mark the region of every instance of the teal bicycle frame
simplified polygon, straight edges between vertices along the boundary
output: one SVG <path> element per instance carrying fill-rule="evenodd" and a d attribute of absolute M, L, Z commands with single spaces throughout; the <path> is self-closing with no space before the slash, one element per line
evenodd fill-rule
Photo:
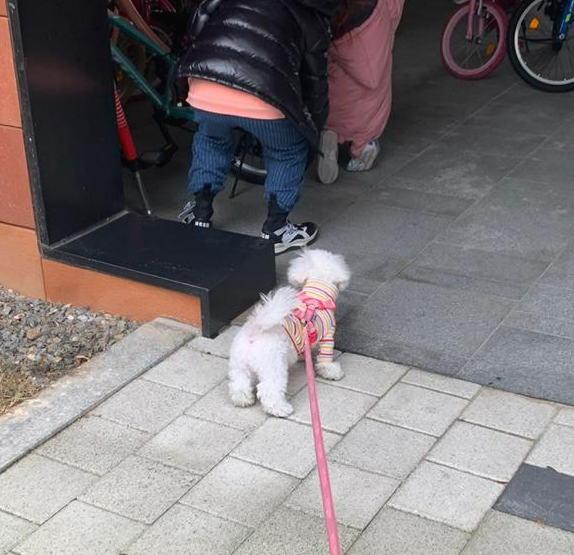
<path fill-rule="evenodd" d="M 108 22 L 122 33 L 145 47 L 148 52 L 167 67 L 167 80 L 163 94 L 160 94 L 138 70 L 128 57 L 116 46 L 111 44 L 111 57 L 152 103 L 155 108 L 166 118 L 193 121 L 194 117 L 193 111 L 190 107 L 173 104 L 173 94 L 171 85 L 176 68 L 176 61 L 173 55 L 159 47 L 130 23 L 121 17 L 108 11 Z"/>

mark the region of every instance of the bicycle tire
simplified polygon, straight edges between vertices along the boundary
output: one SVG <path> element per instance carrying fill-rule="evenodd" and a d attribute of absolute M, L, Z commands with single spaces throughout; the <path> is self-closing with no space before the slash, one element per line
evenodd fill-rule
<path fill-rule="evenodd" d="M 543 0 L 523 0 L 519 5 L 511 18 L 509 23 L 507 39 L 509 59 L 514 69 L 520 78 L 532 87 L 545 92 L 558 93 L 569 92 L 574 90 L 574 74 L 571 82 L 562 84 L 545 82 L 542 78 L 529 69 L 523 59 L 519 45 L 519 28 L 526 15 L 535 4 L 539 3 Z"/>
<path fill-rule="evenodd" d="M 458 8 L 451 16 L 447 22 L 441 36 L 440 49 L 443 62 L 447 70 L 451 74 L 459 79 L 472 80 L 482 79 L 494 71 L 501 63 L 505 57 L 506 49 L 506 35 L 507 17 L 505 11 L 495 3 L 486 0 L 483 5 L 487 13 L 492 19 L 498 33 L 498 40 L 494 52 L 490 55 L 485 63 L 475 68 L 468 69 L 460 65 L 456 60 L 452 48 L 452 40 L 458 24 L 467 19 L 471 4 L 467 3 Z"/>

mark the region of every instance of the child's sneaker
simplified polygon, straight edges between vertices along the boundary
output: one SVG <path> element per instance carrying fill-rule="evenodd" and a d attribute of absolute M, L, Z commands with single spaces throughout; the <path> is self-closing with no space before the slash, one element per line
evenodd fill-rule
<path fill-rule="evenodd" d="M 195 193 L 195 200 L 187 203 L 182 210 L 178 217 L 184 224 L 191 224 L 196 227 L 205 228 L 211 228 L 212 224 L 211 219 L 213 215 L 213 201 L 215 196 L 211 191 L 210 185 L 205 185 L 203 189 L 197 193 Z"/>
<path fill-rule="evenodd" d="M 321 183 L 328 184 L 335 182 L 337 180 L 339 172 L 338 157 L 338 136 L 334 131 L 326 130 L 321 133 L 319 149 L 320 151 L 317 157 L 317 170 L 318 178 Z"/>
<path fill-rule="evenodd" d="M 301 248 L 311 243 L 316 237 L 318 233 L 318 228 L 317 224 L 309 222 L 301 224 L 294 224 L 287 220 L 286 225 L 274 231 L 267 231 L 264 225 L 260 238 L 272 241 L 274 244 L 275 254 L 280 254 L 292 248 Z"/>
<path fill-rule="evenodd" d="M 361 172 L 370 170 L 373 166 L 380 152 L 379 142 L 375 140 L 368 143 L 363 149 L 357 158 L 351 158 L 347 165 L 346 170 L 350 172 Z"/>
<path fill-rule="evenodd" d="M 194 213 L 194 209 L 196 205 L 195 202 L 188 201 L 177 218 L 184 224 L 191 224 L 195 227 L 207 228 L 211 228 L 212 224 L 211 220 L 206 220 L 196 217 Z"/>

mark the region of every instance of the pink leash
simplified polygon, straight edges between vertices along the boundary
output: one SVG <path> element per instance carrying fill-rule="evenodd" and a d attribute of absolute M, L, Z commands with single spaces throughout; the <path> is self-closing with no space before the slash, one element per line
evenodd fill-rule
<path fill-rule="evenodd" d="M 305 335 L 305 361 L 311 417 L 318 472 L 323 505 L 324 520 L 327 532 L 329 551 L 329 555 L 341 555 L 337 526 L 332 496 L 327 462 L 320 419 L 316 389 L 315 378 L 308 332 L 305 326 L 304 337 Z"/>

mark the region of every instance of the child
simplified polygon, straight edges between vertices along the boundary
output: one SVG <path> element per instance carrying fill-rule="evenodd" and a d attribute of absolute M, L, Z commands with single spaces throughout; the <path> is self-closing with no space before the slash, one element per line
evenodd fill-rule
<path fill-rule="evenodd" d="M 347 171 L 356 172 L 371 169 L 380 151 L 378 140 L 387 123 L 391 108 L 391 98 L 392 52 L 395 32 L 401 17 L 404 0 L 342 0 L 333 22 L 334 41 L 329 52 L 329 72 L 330 112 L 326 128 L 321 137 L 320 149 L 324 156 L 318 158 L 318 175 L 321 182 L 332 183 L 337 179 L 339 170 L 338 161 L 338 143 L 351 142 L 351 158 L 346 167 Z"/>
<path fill-rule="evenodd" d="M 205 228 L 211 226 L 214 197 L 222 190 L 231 165 L 234 149 L 233 132 L 238 126 L 255 136 L 262 145 L 264 162 L 267 172 L 265 195 L 268 205 L 268 214 L 260 236 L 273 242 L 276 254 L 294 247 L 302 247 L 314 240 L 318 230 L 315 223 L 293 224 L 287 218 L 297 201 L 303 184 L 310 145 L 317 147 L 320 133 L 328 114 L 327 52 L 330 44 L 330 22 L 339 0 L 207 0 L 200 6 L 192 24 L 191 45 L 180 67 L 180 75 L 190 79 L 188 102 L 195 109 L 198 127 L 193 146 L 193 162 L 189 173 L 188 190 L 196 197 L 191 216 L 195 226 Z"/>

